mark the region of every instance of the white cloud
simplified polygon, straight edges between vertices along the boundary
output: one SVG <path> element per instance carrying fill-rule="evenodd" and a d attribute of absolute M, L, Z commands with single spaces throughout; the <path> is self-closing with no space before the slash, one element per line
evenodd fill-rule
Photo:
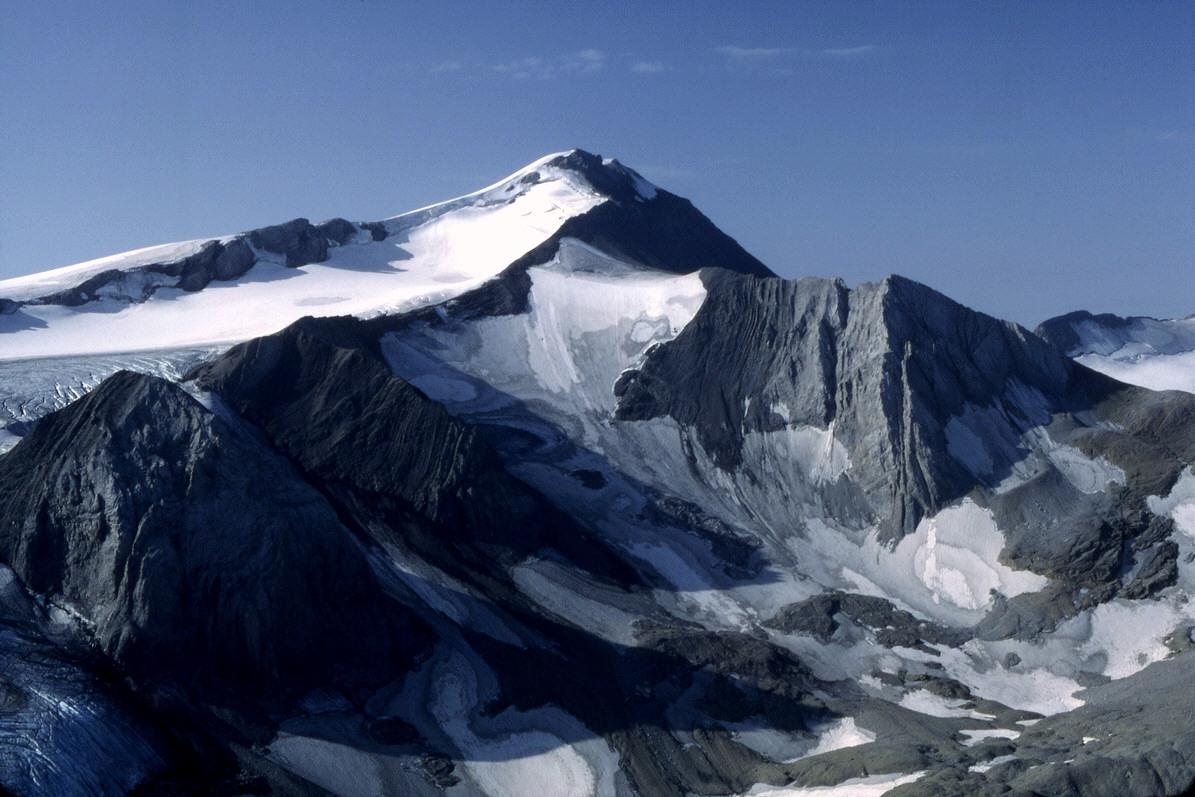
<path fill-rule="evenodd" d="M 489 70 L 517 79 L 551 79 L 568 74 L 586 74 L 599 72 L 604 68 L 607 58 L 605 51 L 594 49 L 586 49 L 557 57 L 529 56 L 487 66 Z"/>
<path fill-rule="evenodd" d="M 724 45 L 714 48 L 714 51 L 731 59 L 738 60 L 765 60 L 774 59 L 794 52 L 792 48 L 779 48 L 745 47 L 734 45 Z"/>
<path fill-rule="evenodd" d="M 629 68 L 631 72 L 649 74 L 667 71 L 670 68 L 661 61 L 638 61 L 631 64 Z"/>
<path fill-rule="evenodd" d="M 561 68 L 568 71 L 594 72 L 599 71 L 604 67 L 607 55 L 602 51 L 597 49 L 585 49 L 565 57 L 562 61 Z"/>
<path fill-rule="evenodd" d="M 820 54 L 835 57 L 853 57 L 865 54 L 875 49 L 875 45 L 868 44 L 858 46 L 838 48 L 826 48 L 819 50 Z"/>
<path fill-rule="evenodd" d="M 534 77 L 542 79 L 552 77 L 554 73 L 554 67 L 546 62 L 543 58 L 536 56 L 528 56 L 508 62 L 490 65 L 489 69 L 500 74 L 504 74 L 517 79 L 526 79 Z"/>

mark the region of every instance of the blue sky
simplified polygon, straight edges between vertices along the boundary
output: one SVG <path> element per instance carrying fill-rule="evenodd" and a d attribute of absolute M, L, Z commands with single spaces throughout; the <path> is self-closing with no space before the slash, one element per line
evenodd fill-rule
<path fill-rule="evenodd" d="M 270 3 L 50 3 L 13 0 L 0 19 L 0 277 L 26 273 L 158 242 L 226 233 L 300 216 L 376 219 L 479 187 L 548 152 L 576 146 L 617 157 L 668 189 L 689 197 L 723 228 L 782 275 L 835 275 L 853 283 L 897 272 L 923 281 L 972 306 L 1026 323 L 1075 308 L 1164 315 L 1195 314 L 1195 3 L 522 3 L 387 3 L 370 0 Z"/>

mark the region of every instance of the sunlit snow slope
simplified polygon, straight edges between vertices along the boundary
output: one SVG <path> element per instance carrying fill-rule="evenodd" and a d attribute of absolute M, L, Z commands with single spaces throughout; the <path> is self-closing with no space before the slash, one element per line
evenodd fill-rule
<path fill-rule="evenodd" d="M 329 239 L 324 262 L 294 263 L 290 254 L 268 250 L 247 234 L 255 262 L 236 279 L 214 281 L 193 292 L 172 285 L 178 278 L 144 268 L 156 264 L 169 264 L 200 252 L 204 240 L 151 247 L 28 276 L 0 281 L 0 316 L 0 360 L 150 350 L 234 342 L 275 331 L 303 316 L 352 315 L 365 316 L 404 310 L 455 296 L 489 279 L 554 233 L 564 221 L 590 209 L 606 200 L 579 172 L 554 165 L 564 154 L 549 155 L 478 192 L 368 225 L 354 225 L 342 231 L 343 243 Z M 70 307 L 51 297 L 115 270 L 124 274 L 87 294 L 89 300 Z M 654 189 L 639 179 L 640 189 L 649 195 Z M 213 240 L 226 245 L 238 235 Z"/>

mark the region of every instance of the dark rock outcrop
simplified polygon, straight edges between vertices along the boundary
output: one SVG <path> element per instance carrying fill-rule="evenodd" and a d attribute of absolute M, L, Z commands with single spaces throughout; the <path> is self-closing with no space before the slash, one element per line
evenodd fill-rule
<path fill-rule="evenodd" d="M 338 217 L 315 225 L 301 218 L 286 223 L 257 229 L 226 239 L 206 241 L 195 253 L 176 259 L 125 270 L 111 269 L 94 275 L 75 286 L 30 300 L 30 304 L 80 306 L 107 295 L 131 302 L 144 302 L 162 287 L 172 287 L 191 292 L 202 290 L 211 282 L 233 280 L 243 275 L 256 264 L 258 258 L 253 248 L 285 256 L 286 267 L 295 267 L 327 260 L 329 246 L 346 244 L 356 235 L 359 226 Z M 385 239 L 385 227 L 377 223 L 360 227 L 370 231 L 374 240 Z M 4 311 L 3 302 L 9 302 L 0 298 L 0 312 Z M 176 279 L 160 279 L 154 275 Z"/>
<path fill-rule="evenodd" d="M 291 268 L 307 264 L 322 262 L 326 259 L 330 240 L 338 245 L 346 243 L 355 233 L 356 227 L 343 219 L 337 218 L 315 226 L 303 217 L 282 224 L 259 228 L 248 233 L 249 242 L 256 248 L 283 255 L 287 266 Z"/>
<path fill-rule="evenodd" d="M 184 692 L 201 701 L 234 706 L 276 707 L 315 686 L 338 685 L 349 690 L 396 676 L 428 637 L 410 614 L 384 594 L 358 545 L 320 494 L 303 482 L 287 462 L 255 442 L 252 435 L 214 416 L 173 383 L 121 371 L 78 402 L 46 417 L 0 462 L 0 558 L 16 572 L 28 588 L 78 615 L 100 648 L 134 678 Z"/>
<path fill-rule="evenodd" d="M 1084 310 L 1072 312 L 1049 319 L 1036 327 L 1035 333 L 1069 355 L 1075 353 L 1080 343 L 1080 338 L 1076 328 L 1079 324 L 1090 322 L 1109 329 L 1118 330 L 1130 326 L 1133 319 L 1109 313 L 1094 314 Z"/>
<path fill-rule="evenodd" d="M 198 367 L 191 375 L 203 389 L 214 391 L 241 416 L 261 429 L 270 441 L 365 528 L 383 527 L 447 541 L 495 546 L 522 555 L 551 546 L 581 564 L 600 570 L 614 566 L 606 550 L 537 492 L 508 473 L 497 454 L 477 429 L 453 418 L 446 409 L 391 372 L 381 355 L 369 324 L 349 318 L 307 319 L 278 333 L 238 345 L 212 363 Z M 626 568 L 615 568 L 626 578 Z"/>
<path fill-rule="evenodd" d="M 841 626 L 841 619 L 845 619 L 871 631 L 879 643 L 887 647 L 908 647 L 933 652 L 927 645 L 959 646 L 969 638 L 969 633 L 917 618 L 909 612 L 899 609 L 886 599 L 852 593 L 836 591 L 818 595 L 803 601 L 785 606 L 773 617 L 765 621 L 765 625 L 787 633 L 799 633 L 813 636 L 823 642 L 829 642 Z"/>

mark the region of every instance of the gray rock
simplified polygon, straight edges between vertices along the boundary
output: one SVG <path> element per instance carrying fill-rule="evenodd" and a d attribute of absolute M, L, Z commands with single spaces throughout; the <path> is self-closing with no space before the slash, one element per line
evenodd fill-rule
<path fill-rule="evenodd" d="M 276 707 L 315 685 L 340 684 L 347 690 L 395 676 L 428 639 L 425 630 L 377 584 L 360 548 L 319 493 L 303 482 L 286 462 L 199 405 L 181 389 L 161 379 L 121 371 L 78 402 L 46 417 L 0 462 L 0 558 L 17 573 L 29 589 L 80 614 L 101 650 L 139 682 L 182 690 L 204 701 L 243 707 Z"/>
<path fill-rule="evenodd" d="M 890 601 L 877 597 L 832 591 L 784 607 L 773 617 L 765 621 L 765 625 L 787 633 L 804 633 L 815 637 L 824 642 L 829 642 L 841 625 L 840 618 L 850 621 L 871 631 L 879 643 L 888 647 L 909 647 L 936 654 L 928 645 L 960 646 L 971 636 L 967 632 L 918 619 L 909 612 L 896 608 Z"/>
<path fill-rule="evenodd" d="M 328 237 L 314 227 L 307 219 L 299 218 L 285 223 L 261 228 L 251 231 L 248 235 L 249 242 L 256 248 L 283 255 L 287 266 L 292 267 L 321 262 L 327 258 Z"/>
<path fill-rule="evenodd" d="M 841 282 L 814 278 L 791 281 L 712 274 L 707 277 L 709 295 L 693 321 L 673 340 L 651 350 L 642 368 L 620 385 L 619 419 L 632 420 L 668 415 L 693 428 L 719 465 L 730 470 L 740 463 L 743 434 L 753 431 L 772 431 L 793 423 L 826 427 L 834 420 L 835 436 L 851 450 L 853 479 L 889 535 L 898 537 L 912 529 L 923 516 L 967 494 L 978 482 L 950 456 L 943 426 L 967 405 L 986 406 L 1000 399 L 1014 378 L 1062 404 L 1072 400 L 1074 363 L 1022 328 L 973 312 L 927 288 L 897 277 L 849 291 Z M 770 410 L 779 402 L 788 406 L 788 421 Z M 1007 461 L 996 463 L 997 470 L 1012 465 Z"/>
<path fill-rule="evenodd" d="M 1080 324 L 1093 323 L 1106 328 L 1116 330 L 1123 329 L 1131 325 L 1133 319 L 1109 313 L 1095 314 L 1081 310 L 1052 318 L 1040 324 L 1035 330 L 1036 334 L 1072 356 L 1079 353 L 1080 339 L 1076 329 Z"/>
<path fill-rule="evenodd" d="M 478 430 L 453 418 L 446 409 L 391 372 L 382 358 L 369 325 L 351 318 L 303 319 L 279 333 L 240 344 L 212 363 L 200 366 L 189 375 L 201 388 L 216 392 L 242 417 L 259 427 L 272 444 L 329 493 L 345 515 L 356 517 L 363 529 L 382 525 L 421 539 L 431 550 L 449 540 L 470 545 L 492 545 L 519 557 L 546 545 L 600 573 L 612 568 L 623 579 L 632 578 L 604 547 L 533 489 L 511 475 Z"/>

